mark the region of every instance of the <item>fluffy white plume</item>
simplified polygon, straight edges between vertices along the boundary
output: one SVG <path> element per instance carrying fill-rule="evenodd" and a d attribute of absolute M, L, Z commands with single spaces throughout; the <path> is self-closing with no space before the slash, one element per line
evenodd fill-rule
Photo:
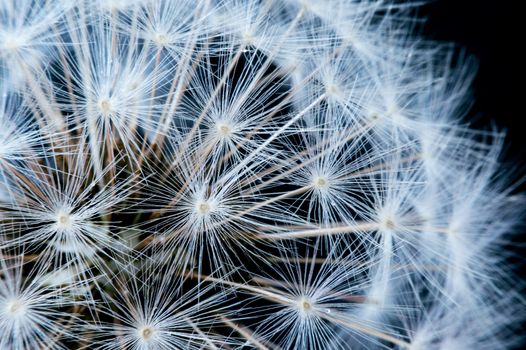
<path fill-rule="evenodd" d="M 88 1 L 2 0 L 0 10 L 0 349 L 220 349 L 494 349 L 511 347 L 522 340 L 515 327 L 523 321 L 525 302 L 509 259 L 513 254 L 507 247 L 523 218 L 524 199 L 501 166 L 505 137 L 498 129 L 472 130 L 465 119 L 471 103 L 469 91 L 474 74 L 474 60 L 450 45 L 427 42 L 416 34 L 420 19 L 414 15 L 420 3 L 389 0 L 137 0 Z"/>

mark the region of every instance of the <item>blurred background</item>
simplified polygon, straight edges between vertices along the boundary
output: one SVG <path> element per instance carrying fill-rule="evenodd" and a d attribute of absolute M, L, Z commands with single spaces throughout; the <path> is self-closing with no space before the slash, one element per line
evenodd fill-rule
<path fill-rule="evenodd" d="M 525 82 L 520 85 L 520 80 L 524 75 L 525 55 L 521 53 L 526 47 L 524 36 L 519 34 L 523 29 L 525 21 L 521 21 L 517 18 L 524 13 L 519 8 L 520 1 L 470 0 L 433 0 L 419 10 L 420 15 L 428 18 L 424 28 L 424 35 L 435 40 L 456 43 L 478 59 L 479 67 L 473 86 L 475 101 L 470 118 L 475 120 L 474 127 L 488 126 L 493 120 L 500 129 L 506 129 L 508 134 L 509 155 L 514 154 L 522 160 L 526 159 L 526 120 L 526 109 Z"/>
<path fill-rule="evenodd" d="M 478 60 L 478 70 L 473 86 L 474 104 L 468 118 L 473 121 L 472 125 L 477 128 L 487 128 L 493 122 L 498 128 L 507 132 L 505 162 L 513 169 L 508 174 L 512 180 L 519 181 L 523 178 L 521 184 L 516 188 L 516 193 L 522 192 L 526 194 L 526 163 L 526 83 L 523 79 L 526 62 L 526 41 L 523 34 L 526 21 L 520 8 L 521 1 L 467 0 L 434 0 L 425 5 L 419 10 L 419 14 L 427 19 L 424 29 L 424 35 L 437 41 L 455 42 Z M 522 224 L 508 248 L 513 254 L 508 259 L 510 266 L 517 273 L 517 285 L 523 285 L 523 294 L 526 299 L 526 225 Z M 522 344 L 517 344 L 516 349 L 526 349 L 526 338 Z M 526 330 L 526 321 L 522 325 L 522 337 L 525 338 Z"/>

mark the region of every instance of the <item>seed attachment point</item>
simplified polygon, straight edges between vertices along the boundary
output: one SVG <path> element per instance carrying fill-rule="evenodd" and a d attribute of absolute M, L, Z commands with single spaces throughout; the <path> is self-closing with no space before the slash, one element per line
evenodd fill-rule
<path fill-rule="evenodd" d="M 154 336 L 155 330 L 153 327 L 149 326 L 144 326 L 140 328 L 139 327 L 138 333 L 140 337 L 146 341 L 148 341 Z"/>

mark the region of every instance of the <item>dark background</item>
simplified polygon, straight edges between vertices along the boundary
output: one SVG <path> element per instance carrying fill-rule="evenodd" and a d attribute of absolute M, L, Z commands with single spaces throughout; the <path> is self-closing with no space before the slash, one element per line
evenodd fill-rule
<path fill-rule="evenodd" d="M 520 83 L 524 75 L 525 56 L 520 51 L 526 51 L 523 20 L 518 18 L 523 12 L 519 8 L 520 1 L 460 0 L 434 0 L 425 5 L 418 11 L 419 15 L 427 18 L 423 31 L 424 36 L 439 41 L 454 42 L 478 59 L 479 69 L 472 87 L 475 99 L 473 107 L 467 118 L 474 121 L 472 125 L 477 128 L 486 128 L 494 124 L 501 130 L 507 130 L 506 148 L 503 161 L 514 168 L 509 174 L 511 181 L 519 181 L 526 173 L 526 127 L 523 119 L 526 115 L 526 88 Z M 522 224 L 509 247 L 514 254 L 508 260 L 510 268 L 514 268 L 518 276 L 516 285 L 524 287 L 526 283 L 526 225 Z M 517 345 L 516 349 L 526 349 L 526 321 L 521 325 L 523 342 Z M 522 181 L 516 192 L 526 193 L 526 181 Z"/>
<path fill-rule="evenodd" d="M 524 76 L 524 68 L 525 60 L 519 51 L 526 50 L 525 36 L 519 34 L 524 28 L 517 16 L 522 13 L 519 7 L 520 1 L 458 0 L 435 0 L 421 7 L 419 14 L 427 19 L 424 29 L 424 36 L 440 41 L 457 43 L 478 59 L 479 69 L 473 87 L 475 102 L 469 119 L 476 119 L 475 127 L 488 127 L 493 120 L 499 128 L 507 130 L 508 136 L 508 155 L 518 161 L 526 158 L 526 142 L 525 127 L 521 125 L 526 112 L 526 99 L 524 86 L 519 85 L 520 78 Z"/>

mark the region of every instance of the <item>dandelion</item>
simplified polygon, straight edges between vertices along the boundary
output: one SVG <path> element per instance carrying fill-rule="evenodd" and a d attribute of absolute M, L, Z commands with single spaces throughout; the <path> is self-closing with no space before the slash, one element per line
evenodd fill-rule
<path fill-rule="evenodd" d="M 474 74 L 472 59 L 451 45 L 429 42 L 418 36 L 418 2 L 329 0 L 253 0 L 5 1 L 0 4 L 0 335 L 1 349 L 233 349 L 491 349 L 512 347 L 522 341 L 516 327 L 523 319 L 525 302 L 510 266 L 508 245 L 522 219 L 524 199 L 501 166 L 505 137 L 498 129 L 472 130 L 465 118 L 471 104 L 469 86 Z"/>
<path fill-rule="evenodd" d="M 256 276 L 252 279 L 260 285 L 256 286 L 239 286 L 239 290 L 245 290 L 257 297 L 267 299 L 277 305 L 260 310 L 262 314 L 268 314 L 267 318 L 255 326 L 255 334 L 268 341 L 282 348 L 294 349 L 309 348 L 322 348 L 328 344 L 335 349 L 346 349 L 348 339 L 341 334 L 342 330 L 353 334 L 354 341 L 365 341 L 362 339 L 372 339 L 373 344 L 384 342 L 405 346 L 405 342 L 380 329 L 378 325 L 358 317 L 364 304 L 377 303 L 374 299 L 366 296 L 365 291 L 371 287 L 365 272 L 371 267 L 369 263 L 359 263 L 368 257 L 352 253 L 353 260 L 347 260 L 344 253 L 332 253 L 326 258 L 319 258 L 307 248 L 307 258 L 284 256 L 279 258 L 280 264 L 276 264 L 273 278 Z M 352 274 L 347 273 L 349 266 L 353 266 Z M 292 247 L 291 252 L 297 252 L 297 247 Z"/>
<path fill-rule="evenodd" d="M 53 152 L 47 164 L 34 164 L 30 172 L 17 174 L 10 187 L 11 195 L 8 201 L 2 203 L 4 219 L 0 226 L 2 233 L 2 247 L 6 249 L 15 249 L 20 246 L 28 247 L 26 251 L 40 255 L 42 261 L 53 262 L 58 270 L 67 265 L 72 266 L 79 274 L 84 275 L 92 265 L 104 270 L 106 265 L 105 258 L 110 259 L 113 254 L 126 255 L 129 248 L 124 242 L 112 233 L 110 223 L 104 219 L 113 209 L 129 195 L 126 191 L 132 190 L 127 181 L 113 187 L 109 185 L 97 191 L 98 178 L 88 179 L 87 174 L 91 171 L 82 158 L 83 151 L 77 149 L 72 157 L 65 156 L 67 160 L 61 160 L 69 165 L 59 169 L 61 157 Z M 86 282 L 91 280 L 86 274 Z"/>
<path fill-rule="evenodd" d="M 35 268 L 31 269 L 26 273 L 26 268 L 20 258 L 9 259 L 2 253 L 0 276 L 0 331 L 2 335 L 0 342 L 1 348 L 20 349 L 37 348 L 45 346 L 51 349 L 66 349 L 62 340 L 74 336 L 71 328 L 73 324 L 82 322 L 77 317 L 76 313 L 80 311 L 81 303 L 73 299 L 70 294 L 75 284 L 71 284 L 64 286 L 50 285 L 41 277 L 45 269 Z"/>
<path fill-rule="evenodd" d="M 211 294 L 214 285 L 202 286 L 198 285 L 184 291 L 184 276 L 177 276 L 177 266 L 166 266 L 162 263 L 146 261 L 142 266 L 136 266 L 132 263 L 113 279 L 110 288 L 115 289 L 117 293 L 103 293 L 104 302 L 97 311 L 113 320 L 113 323 L 94 324 L 87 329 L 95 333 L 95 340 L 92 345 L 97 349 L 112 349 L 121 346 L 131 349 L 199 349 L 203 346 L 217 348 L 230 342 L 225 338 L 207 332 L 218 321 L 216 312 L 221 311 L 225 316 L 229 313 L 224 302 L 228 293 Z"/>

